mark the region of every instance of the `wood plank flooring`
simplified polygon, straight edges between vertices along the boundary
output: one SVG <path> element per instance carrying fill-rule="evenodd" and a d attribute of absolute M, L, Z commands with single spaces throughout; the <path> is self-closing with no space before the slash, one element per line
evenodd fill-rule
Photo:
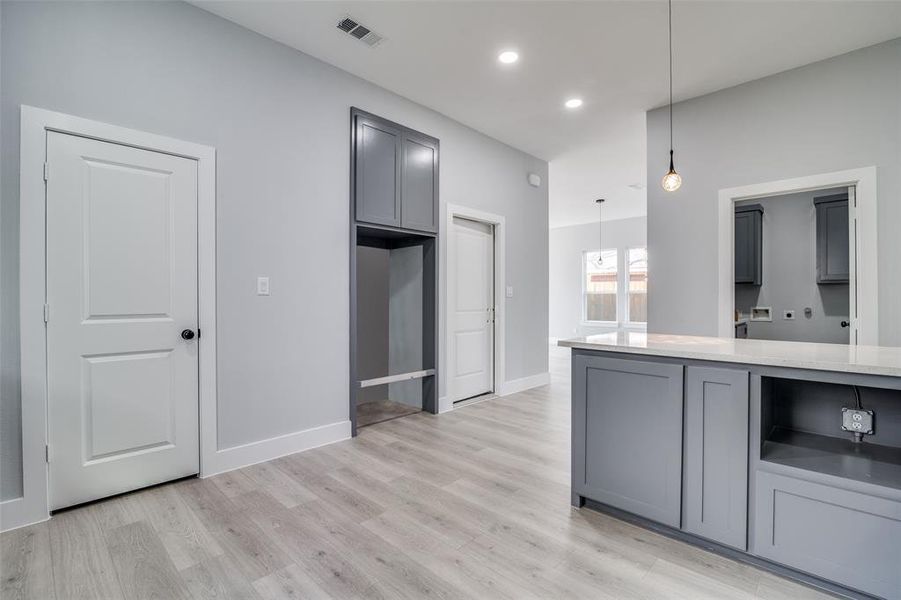
<path fill-rule="evenodd" d="M 357 426 L 362 427 L 405 416 L 411 415 L 420 412 L 420 408 L 388 400 L 378 400 L 360 403 L 357 406 Z"/>
<path fill-rule="evenodd" d="M 427 598 L 532 599 L 536 598 L 699 599 L 801 599 L 826 597 L 810 589 L 592 511 L 569 506 L 569 352 L 552 349 L 552 385 L 467 406 L 438 417 L 422 413 L 366 427 L 358 438 L 207 479 L 190 479 L 130 494 L 57 514 L 51 521 L 0 535 L 0 597 L 67 600 L 82 598 L 168 599 Z"/>

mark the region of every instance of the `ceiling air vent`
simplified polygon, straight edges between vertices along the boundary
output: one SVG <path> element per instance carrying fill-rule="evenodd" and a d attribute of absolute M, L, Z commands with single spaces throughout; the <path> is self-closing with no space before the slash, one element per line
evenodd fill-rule
<path fill-rule="evenodd" d="M 350 35 L 372 47 L 376 45 L 383 40 L 383 37 L 349 17 L 344 17 L 337 25 L 338 29 Z"/>

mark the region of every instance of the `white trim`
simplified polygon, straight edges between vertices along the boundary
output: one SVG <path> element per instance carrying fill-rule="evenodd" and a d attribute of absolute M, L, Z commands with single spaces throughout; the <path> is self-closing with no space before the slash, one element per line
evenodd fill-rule
<path fill-rule="evenodd" d="M 857 343 L 865 345 L 879 345 L 878 308 L 877 184 L 876 166 L 854 169 L 719 190 L 718 207 L 718 335 L 722 337 L 734 337 L 734 205 L 736 201 L 791 193 L 846 186 L 855 186 L 857 202 L 856 212 L 857 226 L 856 244 L 852 249 L 856 255 L 856 284 L 852 281 L 851 290 L 856 289 L 856 298 L 852 298 L 852 310 L 856 304 L 858 318 L 856 319 Z"/>
<path fill-rule="evenodd" d="M 544 372 L 537 374 L 505 382 L 497 393 L 498 396 L 506 396 L 527 390 L 533 388 L 550 384 L 550 372 Z"/>
<path fill-rule="evenodd" d="M 203 475 L 216 452 L 216 233 L 215 148 L 27 106 L 21 105 L 20 173 L 20 322 L 23 488 L 22 498 L 0 503 L 0 531 L 49 519 L 48 502 L 47 466 L 44 454 L 47 441 L 47 395 L 46 332 L 44 320 L 46 247 L 45 231 L 46 213 L 43 171 L 46 158 L 46 131 L 54 131 L 191 158 L 197 161 L 198 203 L 198 326 L 202 332 L 199 341 L 200 469 Z"/>
<path fill-rule="evenodd" d="M 582 251 L 581 266 L 581 313 L 579 325 L 582 329 L 604 331 L 647 331 L 647 322 L 630 322 L 629 306 L 630 302 L 628 256 L 631 249 L 647 249 L 647 244 L 636 246 L 616 246 L 604 248 L 599 251 L 615 251 L 617 255 L 617 265 L 616 280 L 617 284 L 616 303 L 617 320 L 611 321 L 593 321 L 587 320 L 587 292 L 586 287 L 587 281 L 588 253 L 598 252 L 598 250 L 587 249 Z"/>
<path fill-rule="evenodd" d="M 442 264 L 446 265 L 444 272 L 450 273 L 450 259 L 455 249 L 454 237 L 451 230 L 454 216 L 481 222 L 493 226 L 494 248 L 494 294 L 495 308 L 494 339 L 494 375 L 493 390 L 496 394 L 505 383 L 505 331 L 506 277 L 505 244 L 506 228 L 504 216 L 449 203 L 445 206 L 443 231 L 447 232 Z M 454 321 L 453 311 L 448 300 L 445 312 L 444 345 L 446 349 L 443 364 L 448 374 L 450 369 L 450 358 L 454 351 L 453 331 Z M 439 398 L 439 413 L 447 412 L 453 409 L 453 381 L 449 374 L 445 379 L 446 383 L 445 396 Z M 453 298 L 455 289 L 454 277 L 445 274 L 445 298 Z"/>
<path fill-rule="evenodd" d="M 351 437 L 351 420 L 346 420 L 251 443 L 220 450 L 207 460 L 204 471 L 200 476 L 204 478 L 245 467 L 347 439 Z"/>

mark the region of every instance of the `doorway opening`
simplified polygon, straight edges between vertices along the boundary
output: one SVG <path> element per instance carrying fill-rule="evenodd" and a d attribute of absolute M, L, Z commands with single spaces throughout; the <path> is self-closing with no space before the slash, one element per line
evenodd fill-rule
<path fill-rule="evenodd" d="M 854 211 L 855 185 L 804 191 L 739 201 L 734 204 L 734 279 L 735 338 L 848 344 L 857 339 L 851 309 L 853 301 L 850 283 L 855 276 Z"/>
<path fill-rule="evenodd" d="M 493 224 L 458 216 L 453 216 L 451 234 L 454 238 L 454 253 L 450 256 L 449 269 L 450 277 L 454 277 L 454 295 L 448 299 L 449 310 L 454 312 L 452 336 L 454 353 L 450 358 L 449 376 L 453 381 L 452 402 L 458 403 L 494 393 L 494 325 L 495 321 L 494 256 L 494 228 Z"/>
<path fill-rule="evenodd" d="M 815 218 L 818 207 L 822 215 L 820 236 L 825 240 L 820 246 L 826 254 L 819 260 L 822 270 L 817 284 L 816 268 L 806 277 L 822 288 L 826 286 L 841 286 L 847 279 L 848 316 L 844 319 L 833 313 L 846 312 L 842 306 L 830 308 L 840 329 L 848 330 L 848 344 L 879 345 L 877 204 L 875 167 L 866 167 L 719 190 L 718 203 L 718 281 L 717 332 L 720 337 L 745 336 L 745 323 L 736 316 L 736 284 L 748 285 L 761 276 L 766 262 L 746 262 L 747 256 L 736 256 L 737 243 L 741 252 L 754 254 L 753 243 L 759 240 L 760 249 L 765 252 L 761 228 L 739 222 L 736 206 L 753 214 L 760 214 L 760 207 L 753 206 L 770 197 L 779 202 L 798 194 L 811 193 L 809 209 Z M 811 308 L 811 320 L 815 317 L 814 306 L 806 304 L 781 308 L 766 305 L 761 301 L 750 303 L 738 300 L 746 306 L 748 321 L 753 317 L 759 322 L 807 320 L 805 308 Z M 841 244 L 828 245 L 829 237 L 835 238 L 847 224 L 847 254 Z M 847 327 L 840 327 L 843 320 L 847 322 Z M 815 235 L 810 243 L 816 247 Z M 831 293 L 835 296 L 842 295 L 840 291 Z M 807 225 L 815 228 L 815 220 Z"/>
<path fill-rule="evenodd" d="M 0 529 L 5 530 L 48 519 L 49 511 L 200 472 L 201 476 L 224 470 L 216 439 L 215 200 L 215 148 L 22 105 L 20 119 L 20 227 L 22 471 L 22 496 L 0 503 Z M 142 263 L 141 279 L 136 279 L 122 256 Z M 126 249 L 117 255 L 108 248 Z M 93 185 L 83 185 L 88 175 Z"/>
<path fill-rule="evenodd" d="M 505 271 L 505 246 L 506 224 L 503 216 L 456 205 L 448 205 L 445 212 L 446 242 L 446 302 L 444 335 L 446 352 L 445 359 L 447 368 L 446 389 L 440 401 L 440 413 L 449 410 L 505 393 L 505 301 L 514 291 L 506 286 Z"/>

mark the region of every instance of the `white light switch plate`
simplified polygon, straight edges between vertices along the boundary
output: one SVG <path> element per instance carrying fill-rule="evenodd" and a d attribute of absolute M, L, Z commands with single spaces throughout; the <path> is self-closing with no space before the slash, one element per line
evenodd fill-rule
<path fill-rule="evenodd" d="M 269 277 L 257 277 L 257 295 L 264 296 L 270 296 L 270 284 Z"/>
<path fill-rule="evenodd" d="M 514 290 L 513 286 L 506 286 L 506 297 L 511 299 L 514 295 Z"/>

